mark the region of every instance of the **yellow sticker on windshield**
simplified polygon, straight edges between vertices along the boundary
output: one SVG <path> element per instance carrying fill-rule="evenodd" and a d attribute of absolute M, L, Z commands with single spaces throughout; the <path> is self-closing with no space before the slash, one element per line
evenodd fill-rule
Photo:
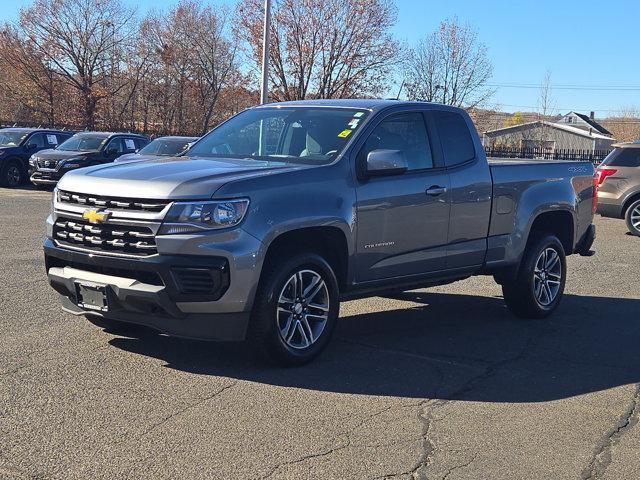
<path fill-rule="evenodd" d="M 352 130 L 348 129 L 346 129 L 342 131 L 338 134 L 339 139 L 340 138 L 345 138 L 349 136 L 351 134 Z"/>

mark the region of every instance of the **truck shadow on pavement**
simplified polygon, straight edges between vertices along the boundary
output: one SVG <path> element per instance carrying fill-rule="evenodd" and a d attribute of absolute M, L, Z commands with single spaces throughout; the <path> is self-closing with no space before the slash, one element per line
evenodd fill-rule
<path fill-rule="evenodd" d="M 510 315 L 500 298 L 421 292 L 398 293 L 393 299 L 412 302 L 408 308 L 341 317 L 330 345 L 325 353 L 308 366 L 287 369 L 266 366 L 256 361 L 245 344 L 220 344 L 185 340 L 142 332 L 138 335 L 110 339 L 111 346 L 142 355 L 155 357 L 166 363 L 166 367 L 203 375 L 213 375 L 279 386 L 354 394 L 417 398 L 434 398 L 492 402 L 538 402 L 555 400 L 640 382 L 640 300 L 632 299 L 566 295 L 554 316 L 546 320 L 522 320 Z"/>

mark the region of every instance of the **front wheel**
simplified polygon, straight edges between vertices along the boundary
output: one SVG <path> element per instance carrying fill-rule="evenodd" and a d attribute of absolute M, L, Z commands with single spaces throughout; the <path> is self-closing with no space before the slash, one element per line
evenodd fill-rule
<path fill-rule="evenodd" d="M 6 187 L 13 188 L 17 187 L 22 184 L 25 180 L 25 176 L 22 168 L 20 164 L 17 160 L 9 160 L 5 162 L 5 164 L 0 170 L 0 186 L 4 186 Z"/>
<path fill-rule="evenodd" d="M 630 233 L 636 236 L 640 236 L 640 200 L 637 200 L 629 206 L 626 212 L 625 217 L 626 223 Z"/>
<path fill-rule="evenodd" d="M 257 293 L 248 334 L 250 340 L 268 359 L 284 365 L 299 365 L 309 362 L 325 348 L 329 341 L 337 320 L 339 309 L 339 291 L 335 274 L 327 261 L 317 254 L 307 253 L 295 255 L 283 262 L 273 261 L 264 273 Z"/>
<path fill-rule="evenodd" d="M 564 290 L 566 279 L 566 259 L 564 249 L 558 238 L 552 235 L 548 235 L 536 239 L 527 246 L 517 277 L 514 282 L 507 282 L 502 285 L 503 295 L 508 308 L 517 316 L 524 318 L 544 318 L 550 315 L 557 307 L 561 300 Z"/>

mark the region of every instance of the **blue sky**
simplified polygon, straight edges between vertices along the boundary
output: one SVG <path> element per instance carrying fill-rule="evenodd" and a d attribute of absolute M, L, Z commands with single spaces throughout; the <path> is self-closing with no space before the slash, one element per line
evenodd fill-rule
<path fill-rule="evenodd" d="M 557 86 L 552 95 L 558 111 L 574 110 L 587 112 L 594 109 L 598 116 L 606 116 L 626 107 L 640 107 L 640 59 L 637 54 L 640 44 L 640 0 L 579 1 L 563 0 L 445 0 L 397 0 L 398 20 L 395 30 L 396 37 L 411 44 L 437 27 L 438 23 L 446 17 L 457 16 L 459 20 L 473 25 L 478 31 L 480 39 L 488 48 L 494 67 L 493 83 L 499 85 L 491 103 L 505 111 L 534 110 L 537 104 L 538 88 L 509 87 L 504 85 L 538 85 L 548 69 L 551 73 L 552 83 Z M 141 14 L 152 8 L 161 8 L 174 5 L 177 0 L 122 0 L 138 7 Z M 19 7 L 31 4 L 31 0 L 18 0 L 1 6 L 0 20 L 16 20 Z M 205 0 L 206 4 L 233 4 L 232 0 Z"/>

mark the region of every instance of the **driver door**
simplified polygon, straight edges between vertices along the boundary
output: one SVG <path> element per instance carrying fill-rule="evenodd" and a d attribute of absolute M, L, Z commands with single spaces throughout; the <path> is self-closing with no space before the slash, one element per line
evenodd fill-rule
<path fill-rule="evenodd" d="M 395 175 L 367 177 L 365 173 L 357 188 L 357 237 L 356 282 L 365 282 L 426 274 L 445 269 L 450 208 L 449 176 L 440 164 L 441 160 L 434 152 L 433 144 L 422 111 L 413 111 L 408 113 L 392 114 L 381 121 L 372 132 L 357 155 L 357 160 L 361 166 L 370 151 L 381 149 L 402 151 L 407 161 L 408 168 L 405 173 Z"/>

